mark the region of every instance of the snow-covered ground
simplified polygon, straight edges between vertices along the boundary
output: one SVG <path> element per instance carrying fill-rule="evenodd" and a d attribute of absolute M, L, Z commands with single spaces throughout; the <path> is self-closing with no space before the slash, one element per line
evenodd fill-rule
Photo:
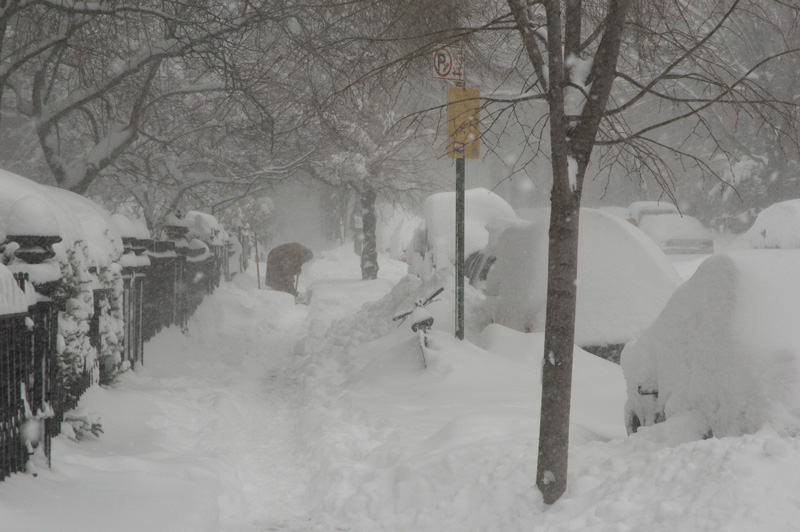
<path fill-rule="evenodd" d="M 92 388 L 80 403 L 88 413 L 101 417 L 104 434 L 77 442 L 60 435 L 53 443 L 53 469 L 15 475 L 0 484 L 0 529 L 4 532 L 102 532 L 411 531 L 710 531 L 800 531 L 800 441 L 765 428 L 753 435 L 696 441 L 677 418 L 627 437 L 622 419 L 626 385 L 619 367 L 576 349 L 569 488 L 557 503 L 546 508 L 535 485 L 542 337 L 492 325 L 461 343 L 453 339 L 448 296 L 429 307 L 437 318 L 425 369 L 418 343 L 406 324 L 397 329 L 389 318 L 427 288 L 405 274 L 407 265 L 381 257 L 379 280 L 363 282 L 351 246 L 321 253 L 305 268 L 300 286 L 313 292 L 309 306 L 295 305 L 291 295 L 257 288 L 252 268 L 205 300 L 185 334 L 172 327 L 147 344 L 145 366 L 123 376 L 113 388 Z"/>

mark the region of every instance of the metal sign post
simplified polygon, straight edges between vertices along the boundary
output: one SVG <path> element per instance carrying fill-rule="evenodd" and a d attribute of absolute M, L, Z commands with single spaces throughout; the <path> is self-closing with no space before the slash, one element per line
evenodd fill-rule
<path fill-rule="evenodd" d="M 447 91 L 447 157 L 455 158 L 456 174 L 456 265 L 456 285 L 455 334 L 457 338 L 463 340 L 464 336 L 464 286 L 465 194 L 465 159 L 480 158 L 479 127 L 480 89 L 464 87 L 464 68 L 463 51 L 460 47 L 440 46 L 434 51 L 432 62 L 434 78 L 439 79 L 456 81 L 458 86 L 448 86 Z"/>
<path fill-rule="evenodd" d="M 464 157 L 458 157 L 455 162 L 456 164 L 456 266 L 456 312 L 455 335 L 459 340 L 464 340 L 464 305 L 465 277 L 464 266 L 465 262 L 464 253 L 465 229 L 465 161 Z"/>

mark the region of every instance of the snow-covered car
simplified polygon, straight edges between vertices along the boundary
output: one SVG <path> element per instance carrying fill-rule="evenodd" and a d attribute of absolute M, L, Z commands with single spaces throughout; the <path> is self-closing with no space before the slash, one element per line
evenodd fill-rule
<path fill-rule="evenodd" d="M 658 244 L 663 251 L 668 254 L 712 254 L 714 250 L 714 243 L 712 233 L 697 219 L 689 215 L 668 213 L 662 214 L 645 215 L 639 220 L 638 227 Z"/>
<path fill-rule="evenodd" d="M 709 257 L 698 268 L 693 276 L 677 289 L 653 324 L 622 351 L 621 360 L 628 396 L 625 409 L 625 422 L 629 433 L 665 420 L 680 417 L 695 436 L 734 436 L 755 432 L 767 425 L 782 434 L 797 434 L 800 429 L 800 321 L 800 250 L 743 250 Z"/>
<path fill-rule="evenodd" d="M 615 361 L 625 343 L 633 339 L 651 324 L 681 281 L 673 265 L 650 239 L 630 223 L 616 216 L 595 209 L 583 208 L 580 215 L 579 258 L 575 343 L 586 350 Z M 484 291 L 486 296 L 482 310 L 494 322 L 523 332 L 539 332 L 544 330 L 546 309 L 549 209 L 540 209 L 538 216 L 528 216 L 532 220 L 510 223 L 500 230 L 482 254 L 485 259 L 495 257 L 494 265 L 489 269 Z"/>
<path fill-rule="evenodd" d="M 456 252 L 455 225 L 455 192 L 444 192 L 430 195 L 424 203 L 424 223 L 415 231 L 414 236 L 406 251 L 409 265 L 409 272 L 422 278 L 426 277 L 433 269 L 441 270 L 454 267 Z M 476 188 L 465 191 L 465 227 L 464 256 L 468 257 L 486 246 L 489 240 L 488 225 L 497 219 L 516 219 L 516 214 L 511 206 L 500 196 L 484 188 Z"/>
<path fill-rule="evenodd" d="M 675 205 L 671 203 L 663 201 L 637 201 L 630 204 L 628 208 L 628 220 L 633 224 L 638 226 L 643 217 L 651 215 L 668 214 L 679 214 L 679 211 Z"/>
<path fill-rule="evenodd" d="M 775 248 L 784 249 L 800 249 L 800 199 L 793 199 L 776 203 L 768 207 L 759 213 L 753 225 L 735 241 L 734 246 L 740 248 L 763 249 Z"/>

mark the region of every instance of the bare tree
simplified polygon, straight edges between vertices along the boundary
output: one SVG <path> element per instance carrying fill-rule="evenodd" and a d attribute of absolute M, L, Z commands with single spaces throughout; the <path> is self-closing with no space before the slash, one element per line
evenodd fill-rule
<path fill-rule="evenodd" d="M 741 25 L 754 20 L 770 21 L 762 2 L 751 0 L 678 1 L 668 0 L 510 0 L 463 5 L 450 30 L 421 31 L 386 38 L 414 44 L 412 51 L 399 46 L 402 55 L 365 71 L 370 75 L 396 75 L 399 66 L 428 55 L 436 42 L 463 42 L 473 49 L 469 56 L 492 59 L 495 67 L 480 69 L 481 79 L 494 85 L 484 92 L 483 138 L 502 144 L 507 125 L 515 122 L 523 132 L 530 159 L 521 161 L 520 168 L 546 157 L 552 169 L 548 277 L 541 422 L 537 484 L 548 504 L 557 500 L 566 488 L 573 342 L 575 317 L 578 231 L 582 193 L 587 173 L 617 170 L 656 180 L 666 195 L 674 196 L 675 184 L 681 177 L 674 168 L 691 168 L 701 175 L 721 177 L 695 145 L 711 143 L 720 153 L 730 149 L 711 120 L 712 113 L 723 113 L 728 123 L 748 116 L 763 131 L 797 132 L 796 101 L 781 94 L 764 74 L 777 61 L 790 57 L 797 58 L 798 50 L 788 38 L 779 49 L 753 50 L 752 56 L 731 58 L 728 48 L 747 39 Z M 796 6 L 771 1 L 769 9 L 791 19 L 797 15 Z M 361 34 L 364 39 L 376 39 L 374 34 Z"/>
<path fill-rule="evenodd" d="M 713 137 L 714 131 L 708 125 L 706 112 L 719 105 L 731 113 L 749 112 L 767 124 L 793 120 L 792 103 L 776 97 L 769 86 L 756 80 L 753 75 L 775 58 L 799 52 L 792 48 L 752 59 L 748 64 L 729 64 L 721 61 L 719 52 L 732 39 L 738 39 L 734 24 L 737 19 L 758 16 L 758 3 L 741 0 L 717 2 L 638 2 L 634 0 L 587 1 L 583 0 L 528 2 L 507 0 L 532 76 L 531 86 L 519 94 L 521 99 L 545 101 L 548 124 L 549 152 L 553 175 L 551 198 L 548 293 L 544 354 L 541 423 L 537 483 L 548 505 L 558 499 L 566 488 L 571 381 L 576 295 L 578 225 L 582 188 L 595 148 L 600 148 L 600 159 L 649 171 L 669 195 L 672 191 L 667 157 L 681 158 L 708 172 L 712 168 L 685 147 L 693 135 Z M 682 138 L 664 139 L 659 133 L 669 126 L 680 123 L 689 134 Z M 658 111 L 643 119 L 632 112 L 639 105 Z"/>
<path fill-rule="evenodd" d="M 307 127 L 309 136 L 313 137 L 314 153 L 309 159 L 308 170 L 312 177 L 337 187 L 344 185 L 355 192 L 363 223 L 362 278 L 375 279 L 378 273 L 375 205 L 378 199 L 404 203 L 418 203 L 422 196 L 435 188 L 435 178 L 429 163 L 434 153 L 431 149 L 431 137 L 436 131 L 422 123 L 399 123 L 399 119 L 425 102 L 414 82 L 426 68 L 412 62 L 401 61 L 390 67 L 394 74 L 386 76 L 370 76 L 379 66 L 389 64 L 395 49 L 412 50 L 417 46 L 414 41 L 405 42 L 406 29 L 413 26 L 418 31 L 427 31 L 449 18 L 434 15 L 448 13 L 446 6 L 425 1 L 409 2 L 391 2 L 373 1 L 341 3 L 323 1 L 310 7 L 298 22 L 294 35 L 297 50 L 301 52 L 298 63 L 315 112 Z"/>
<path fill-rule="evenodd" d="M 318 125 L 324 139 L 308 159 L 307 170 L 313 178 L 337 187 L 346 186 L 356 194 L 363 225 L 363 248 L 361 254 L 362 279 L 376 279 L 378 273 L 377 250 L 377 226 L 376 203 L 378 199 L 406 204 L 417 204 L 427 194 L 436 189 L 436 177 L 430 166 L 430 136 L 419 128 L 397 127 L 398 110 L 404 105 L 386 97 L 386 93 L 368 95 L 361 92 L 357 86 L 350 89 L 353 98 L 339 97 L 321 109 Z"/>
<path fill-rule="evenodd" d="M 32 119 L 44 160 L 58 186 L 83 193 L 123 155 L 138 147 L 143 140 L 164 145 L 203 127 L 230 131 L 227 114 L 235 111 L 237 121 L 245 117 L 265 132 L 261 145 L 268 147 L 278 126 L 271 115 L 265 87 L 273 61 L 263 61 L 265 56 L 281 57 L 280 41 L 271 35 L 280 35 L 284 18 L 283 7 L 271 2 L 217 4 L 213 2 L 141 2 L 126 5 L 12 0 L 0 12 L 2 68 L 0 72 L 0 87 L 12 91 L 18 112 Z M 217 109 L 211 115 L 217 122 L 199 125 L 170 112 L 178 103 L 183 110 L 212 105 Z M 262 62 L 252 60 L 258 53 Z"/>

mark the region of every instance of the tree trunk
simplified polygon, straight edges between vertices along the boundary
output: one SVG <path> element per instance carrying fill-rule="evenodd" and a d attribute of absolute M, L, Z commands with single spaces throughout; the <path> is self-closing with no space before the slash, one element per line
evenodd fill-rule
<path fill-rule="evenodd" d="M 568 145 L 566 136 L 567 124 L 564 112 L 564 77 L 563 56 L 554 50 L 561 51 L 561 11 L 557 2 L 547 8 L 548 37 L 551 53 L 548 59 L 550 74 L 548 93 L 553 179 L 549 236 L 548 280 L 544 356 L 542 368 L 542 395 L 537 473 L 537 484 L 547 504 L 555 502 L 565 490 L 568 461 L 569 424 L 576 288 L 578 221 L 579 204 L 569 176 Z"/>
<path fill-rule="evenodd" d="M 556 194 L 554 186 L 551 211 L 549 237 L 548 278 L 544 356 L 542 368 L 542 388 L 537 475 L 537 484 L 547 504 L 553 504 L 565 491 L 567 476 L 572 374 L 577 287 L 579 202 L 581 197 L 576 193 Z"/>
<path fill-rule="evenodd" d="M 360 198 L 363 224 L 363 247 L 361 257 L 362 280 L 377 279 L 378 269 L 376 233 L 376 219 L 375 206 L 377 195 L 373 187 L 366 184 L 362 189 Z"/>
<path fill-rule="evenodd" d="M 606 26 L 593 61 L 589 79 L 592 87 L 577 124 L 568 131 L 564 103 L 565 71 L 563 57 L 560 53 L 562 43 L 561 2 L 552 0 L 545 3 L 547 13 L 549 82 L 548 93 L 553 179 L 549 240 L 548 279 L 544 354 L 542 373 L 542 396 L 537 477 L 537 483 L 546 504 L 553 504 L 565 492 L 567 475 L 572 371 L 577 292 L 579 218 L 582 184 L 603 115 L 611 92 L 629 0 L 611 0 L 606 19 Z M 567 5 L 566 37 L 567 52 L 577 54 L 581 33 L 574 28 L 580 27 L 581 1 L 570 0 Z"/>

